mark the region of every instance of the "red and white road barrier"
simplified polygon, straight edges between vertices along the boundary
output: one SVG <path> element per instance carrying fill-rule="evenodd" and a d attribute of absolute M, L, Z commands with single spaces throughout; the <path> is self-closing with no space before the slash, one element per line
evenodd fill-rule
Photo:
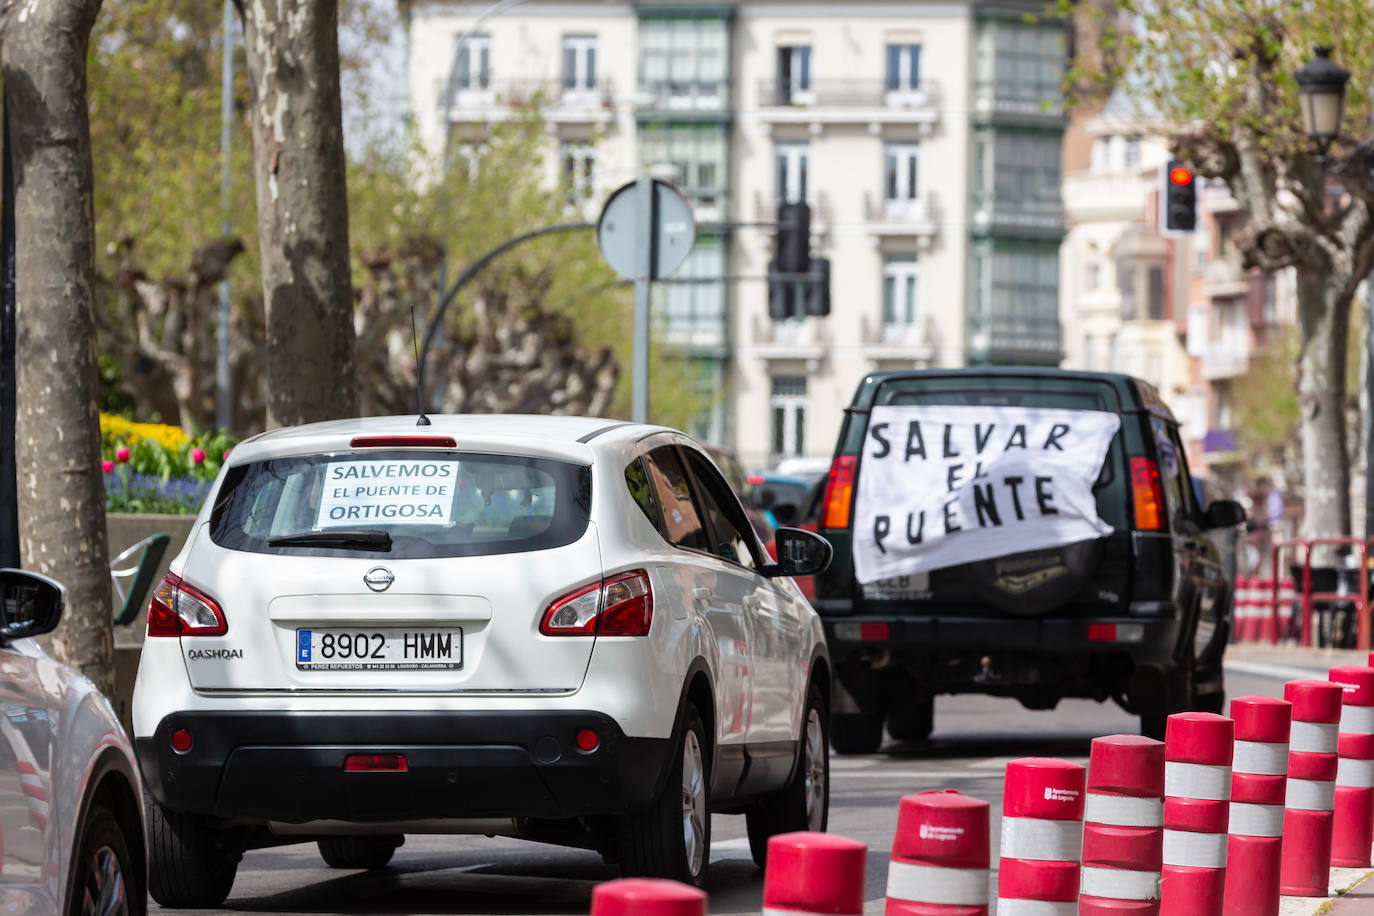
<path fill-rule="evenodd" d="M 867 847 L 862 842 L 831 834 L 808 832 L 794 832 L 771 837 L 768 844 L 764 883 L 762 916 L 859 916 L 863 911 L 865 871 Z"/>
<path fill-rule="evenodd" d="M 1162 742 L 1136 735 L 1116 735 L 1094 739 L 1091 745 L 1084 816 L 1081 889 L 1078 913 L 1082 916 L 1110 916 L 1127 913 L 1154 916 L 1159 912 L 1160 882 L 1162 859 L 1165 748 Z"/>
<path fill-rule="evenodd" d="M 33 763 L 20 759 L 15 764 L 24 801 L 28 811 L 28 819 L 31 826 L 41 831 L 45 830 L 49 819 L 51 801 L 44 777 Z"/>
<path fill-rule="evenodd" d="M 1279 887 L 1291 706 L 1289 702 L 1272 697 L 1250 696 L 1233 699 L 1230 712 L 1235 725 L 1226 874 L 1223 908 L 1223 916 L 1276 916 L 1279 909 Z"/>
<path fill-rule="evenodd" d="M 1343 688 L 1343 694 L 1338 739 L 1338 766 L 1334 799 L 1331 864 L 1342 867 L 1368 867 L 1371 863 L 1371 840 L 1374 836 L 1374 668 L 1363 666 L 1336 666 L 1329 669 L 1329 680 Z"/>
<path fill-rule="evenodd" d="M 1164 916 L 1220 916 L 1223 907 L 1234 725 L 1230 718 L 1212 713 L 1188 712 L 1170 715 L 1166 724 L 1164 824 L 1160 913 Z"/>
<path fill-rule="evenodd" d="M 998 916 L 1076 916 L 1080 881 L 1080 863 L 1086 768 L 1057 758 L 1025 758 L 1007 763 L 1001 829 L 997 910 Z"/>
<path fill-rule="evenodd" d="M 629 878 L 609 881 L 599 884 L 592 889 L 591 916 L 705 916 L 707 907 L 707 895 L 701 890 L 679 882 L 662 879 Z"/>
<path fill-rule="evenodd" d="M 987 916 L 989 909 L 989 803 L 949 790 L 909 794 L 901 799 L 897 827 L 890 859 L 885 916 Z"/>
<path fill-rule="evenodd" d="M 1292 704 L 1292 723 L 1290 736 L 1280 879 L 1281 894 L 1297 896 L 1327 896 L 1331 855 L 1335 781 L 1338 770 L 1338 733 L 1342 701 L 1342 687 L 1325 681 L 1299 680 L 1285 683 L 1284 698 Z"/>
<path fill-rule="evenodd" d="M 1252 642 L 1258 640 L 1261 636 L 1263 616 L 1267 615 L 1271 596 L 1263 590 L 1265 582 L 1257 577 L 1237 576 L 1235 583 L 1235 602 L 1236 642 Z"/>

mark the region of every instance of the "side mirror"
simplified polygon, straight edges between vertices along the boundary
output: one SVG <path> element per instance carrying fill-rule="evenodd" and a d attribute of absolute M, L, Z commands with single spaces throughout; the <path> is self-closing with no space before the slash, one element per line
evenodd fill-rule
<path fill-rule="evenodd" d="M 34 573 L 16 569 L 0 569 L 0 638 L 8 640 L 36 636 L 51 632 L 59 623 L 66 601 L 66 589 L 56 581 Z"/>
<path fill-rule="evenodd" d="M 797 528 L 781 527 L 774 534 L 777 563 L 765 567 L 762 571 L 768 578 L 816 575 L 827 568 L 831 560 L 833 549 L 829 541 L 819 535 Z"/>
<path fill-rule="evenodd" d="M 792 503 L 775 503 L 771 509 L 774 518 L 779 526 L 793 526 L 797 522 L 799 513 L 798 506 Z"/>
<path fill-rule="evenodd" d="M 1246 521 L 1246 514 L 1244 508 L 1239 502 L 1232 500 L 1218 500 L 1211 503 L 1207 508 L 1204 518 L 1204 530 L 1211 530 L 1236 526 L 1242 524 Z"/>

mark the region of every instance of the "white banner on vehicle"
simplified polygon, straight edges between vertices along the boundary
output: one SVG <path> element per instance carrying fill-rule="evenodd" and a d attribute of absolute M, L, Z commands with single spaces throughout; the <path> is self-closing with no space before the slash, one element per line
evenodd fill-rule
<path fill-rule="evenodd" d="M 1121 419 L 1111 412 L 1038 408 L 919 406 L 880 406 L 872 409 L 860 459 L 853 532 L 855 570 L 858 580 L 863 583 L 1101 537 L 1113 529 L 1098 517 L 1092 490 Z"/>
<path fill-rule="evenodd" d="M 316 524 L 320 528 L 347 526 L 421 524 L 442 525 L 448 523 L 452 508 L 457 463 L 450 461 L 418 460 L 394 460 L 382 461 L 357 460 L 329 463 L 326 467 Z"/>

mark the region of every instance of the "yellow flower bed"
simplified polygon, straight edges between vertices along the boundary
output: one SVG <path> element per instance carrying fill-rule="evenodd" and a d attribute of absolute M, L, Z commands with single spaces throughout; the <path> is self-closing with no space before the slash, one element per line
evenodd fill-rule
<path fill-rule="evenodd" d="M 100 419 L 102 441 L 108 443 L 118 441 L 131 447 L 141 440 L 150 440 L 168 450 L 176 451 L 189 441 L 189 437 L 178 427 L 164 424 L 144 423 L 130 421 L 120 416 L 101 412 Z"/>

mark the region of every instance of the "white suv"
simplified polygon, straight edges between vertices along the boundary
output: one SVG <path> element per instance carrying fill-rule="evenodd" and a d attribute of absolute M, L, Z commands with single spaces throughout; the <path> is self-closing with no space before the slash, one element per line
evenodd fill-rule
<path fill-rule="evenodd" d="M 135 748 L 154 803 L 150 820 L 150 892 L 166 906 L 210 906 L 227 897 L 243 850 L 293 841 L 317 841 L 327 864 L 350 868 L 384 867 L 407 832 L 502 834 L 599 850 L 627 873 L 702 883 L 709 859 L 710 811 L 746 812 L 753 856 L 761 865 L 768 836 L 792 829 L 824 830 L 827 818 L 829 661 L 818 618 L 789 577 L 814 573 L 829 563 L 830 544 L 806 531 L 782 529 L 773 565 L 724 478 L 694 441 L 673 430 L 583 417 L 444 416 L 425 426 L 403 417 L 331 422 L 269 432 L 238 445 L 209 495 L 185 547 L 154 592 L 134 697 Z"/>

